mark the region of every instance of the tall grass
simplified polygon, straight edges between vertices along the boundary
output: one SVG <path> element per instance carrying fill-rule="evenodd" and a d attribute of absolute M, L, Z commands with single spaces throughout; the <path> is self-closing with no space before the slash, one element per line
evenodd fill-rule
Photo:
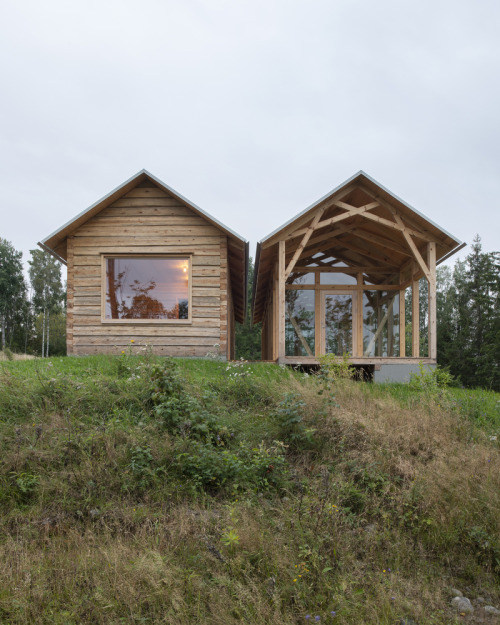
<path fill-rule="evenodd" d="M 427 624 L 461 622 L 449 606 L 448 587 L 455 586 L 500 603 L 500 457 L 495 416 L 498 395 L 485 395 L 487 420 L 470 408 L 481 396 L 458 390 L 427 392 L 397 386 L 377 387 L 342 379 L 329 381 L 267 364 L 237 365 L 205 360 L 180 360 L 173 366 L 153 357 L 139 358 L 127 354 L 119 358 L 97 357 L 5 362 L 0 365 L 0 588 L 0 623 L 18 624 L 145 623 L 302 623 L 308 614 L 327 623 L 393 623 L 406 617 Z"/>

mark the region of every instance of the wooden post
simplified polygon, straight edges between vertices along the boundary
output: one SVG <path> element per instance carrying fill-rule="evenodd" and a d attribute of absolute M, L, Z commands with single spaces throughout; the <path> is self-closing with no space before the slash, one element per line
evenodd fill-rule
<path fill-rule="evenodd" d="M 353 349 L 353 356 L 358 357 L 363 357 L 363 287 L 363 273 L 357 273 L 357 284 L 358 288 L 356 292 L 357 304 L 356 319 L 355 323 L 357 324 L 357 336 L 356 345 Z"/>
<path fill-rule="evenodd" d="M 286 269 L 285 260 L 285 241 L 280 239 L 278 246 L 278 327 L 278 363 L 284 363 L 285 355 L 285 273 Z"/>
<path fill-rule="evenodd" d="M 277 362 L 279 354 L 278 343 L 278 295 L 279 291 L 278 286 L 278 263 L 275 263 L 273 274 L 273 300 L 272 313 L 272 342 L 273 348 L 272 359 Z"/>
<path fill-rule="evenodd" d="M 320 288 L 320 272 L 315 272 L 315 299 L 314 297 L 315 305 L 315 356 L 318 357 L 325 352 L 325 347 L 322 342 L 321 319 L 321 308 L 322 304 L 321 300 L 322 296 L 322 292 Z"/>
<path fill-rule="evenodd" d="M 406 334 L 405 301 L 405 289 L 400 289 L 399 294 L 399 356 L 403 359 L 406 355 Z M 400 285 L 403 285 L 404 280 L 402 271 L 400 274 Z"/>
<path fill-rule="evenodd" d="M 430 280 L 428 282 L 428 343 L 429 347 L 428 352 L 428 356 L 435 361 L 437 358 L 437 320 L 436 297 L 436 242 L 429 242 L 427 245 L 427 262 L 429 269 Z"/>
<path fill-rule="evenodd" d="M 420 323 L 419 314 L 419 281 L 415 277 L 418 271 L 418 267 L 415 261 L 412 265 L 412 358 L 420 358 L 420 344 L 419 327 Z"/>

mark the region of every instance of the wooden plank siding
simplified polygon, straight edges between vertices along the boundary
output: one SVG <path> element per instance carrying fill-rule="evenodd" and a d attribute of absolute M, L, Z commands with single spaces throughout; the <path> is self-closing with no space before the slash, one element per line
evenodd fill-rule
<path fill-rule="evenodd" d="M 153 186 L 134 188 L 76 229 L 67 241 L 68 293 L 67 354 L 118 354 L 131 344 L 136 351 L 146 344 L 151 345 L 155 354 L 167 356 L 189 356 L 204 357 L 218 343 L 221 356 L 228 357 L 231 345 L 234 322 L 228 323 L 233 303 L 228 296 L 228 244 L 226 234 L 161 189 Z M 115 322 L 102 320 L 102 254 L 132 254 L 187 255 L 191 258 L 190 299 L 191 322 Z"/>

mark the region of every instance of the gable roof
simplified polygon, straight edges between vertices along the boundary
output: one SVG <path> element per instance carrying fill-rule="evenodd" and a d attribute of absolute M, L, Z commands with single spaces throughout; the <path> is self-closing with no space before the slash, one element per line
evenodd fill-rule
<path fill-rule="evenodd" d="M 392 246 L 391 251 L 395 266 L 399 261 L 397 249 L 406 245 L 404 239 L 400 240 L 400 234 L 388 226 L 389 209 L 395 209 L 409 228 L 422 233 L 423 240 L 434 240 L 437 244 L 437 261 L 443 261 L 464 246 L 458 238 L 452 235 L 429 219 L 367 174 L 361 170 L 262 239 L 257 245 L 252 300 L 253 322 L 261 321 L 268 292 L 268 282 L 277 254 L 278 240 L 285 239 L 290 242 L 292 249 L 300 244 L 304 231 L 320 208 L 324 210 L 322 219 L 328 216 L 336 221 L 343 221 L 344 229 L 332 224 L 322 230 L 325 249 L 328 249 L 327 233 L 332 232 L 331 250 L 335 249 L 342 250 L 341 259 L 345 263 L 355 265 L 360 263 L 354 259 L 360 254 L 353 253 L 353 243 L 357 243 L 366 249 L 366 231 L 364 237 L 357 239 L 356 231 L 363 232 L 362 228 L 367 223 L 360 214 L 355 214 L 349 218 L 336 218 L 345 211 L 346 206 L 340 208 L 335 205 L 336 201 L 349 199 L 351 204 L 361 206 L 367 202 L 380 204 L 369 214 L 376 214 L 379 210 L 379 215 L 371 218 L 378 220 L 379 224 L 369 223 L 372 230 L 372 240 L 378 239 Z M 342 249 L 342 240 L 338 237 L 345 237 L 346 249 Z M 379 249 L 375 244 L 373 251 Z"/>
<path fill-rule="evenodd" d="M 65 264 L 67 259 L 67 237 L 77 229 L 110 205 L 140 184 L 146 181 L 150 181 L 218 229 L 228 237 L 228 264 L 230 268 L 230 276 L 233 295 L 233 301 L 236 320 L 240 322 L 244 321 L 246 306 L 248 255 L 248 242 L 242 237 L 186 198 L 145 169 L 143 169 L 66 223 L 37 244 Z"/>

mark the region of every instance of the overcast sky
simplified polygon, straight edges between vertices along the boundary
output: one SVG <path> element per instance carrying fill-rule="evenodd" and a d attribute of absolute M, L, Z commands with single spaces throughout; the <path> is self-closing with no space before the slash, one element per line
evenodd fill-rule
<path fill-rule="evenodd" d="M 250 241 L 253 257 L 256 242 L 361 169 L 462 241 L 470 243 L 477 232 L 482 238 L 484 251 L 500 250 L 500 2 L 496 0 L 377 0 L 140 0 L 3 0 L 0 25 L 0 235 L 24 252 L 25 262 L 30 248 L 143 167 Z"/>

